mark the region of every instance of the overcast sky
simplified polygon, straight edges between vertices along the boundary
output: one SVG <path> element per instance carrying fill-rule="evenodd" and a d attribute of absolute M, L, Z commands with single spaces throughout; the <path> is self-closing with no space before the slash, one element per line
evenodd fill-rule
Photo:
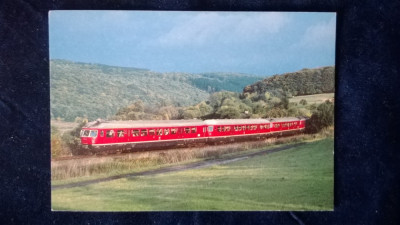
<path fill-rule="evenodd" d="M 146 11 L 51 11 L 49 16 L 50 44 L 50 59 L 63 59 L 79 62 L 99 63 L 108 65 L 130 67 L 144 68 L 160 72 L 189 72 L 193 73 L 210 72 L 237 72 L 264 76 L 288 72 L 292 72 L 305 68 L 313 68 L 323 66 L 334 65 L 335 49 L 336 13 L 300 13 L 278 12 L 178 12 Z"/>

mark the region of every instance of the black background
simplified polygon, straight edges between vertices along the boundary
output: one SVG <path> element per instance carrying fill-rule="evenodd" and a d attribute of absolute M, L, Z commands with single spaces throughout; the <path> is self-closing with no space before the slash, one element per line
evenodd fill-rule
<path fill-rule="evenodd" d="M 148 224 L 400 224 L 400 173 L 399 132 L 400 124 L 399 103 L 400 79 L 399 75 L 400 49 L 400 1 L 341 1 L 337 0 L 325 1 L 312 0 L 296 1 L 282 0 L 262 1 L 258 0 L 238 1 L 151 0 L 147 1 L 107 0 L 74 1 L 6 0 L 0 2 L 0 178 L 0 224 L 112 224 L 123 223 Z M 52 212 L 50 201 L 50 141 L 48 26 L 48 11 L 60 9 L 170 10 L 245 11 L 316 11 L 337 12 L 337 24 L 335 121 L 335 212 L 136 212 L 128 213 L 112 212 L 108 213 L 90 212 Z"/>

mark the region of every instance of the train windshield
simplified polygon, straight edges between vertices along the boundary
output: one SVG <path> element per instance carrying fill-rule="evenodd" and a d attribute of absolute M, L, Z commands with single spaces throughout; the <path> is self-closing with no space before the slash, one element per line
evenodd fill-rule
<path fill-rule="evenodd" d="M 90 133 L 90 137 L 97 137 L 97 135 L 98 131 L 96 130 L 91 130 Z"/>
<path fill-rule="evenodd" d="M 81 133 L 81 137 L 88 137 L 90 132 L 89 130 L 82 130 Z"/>

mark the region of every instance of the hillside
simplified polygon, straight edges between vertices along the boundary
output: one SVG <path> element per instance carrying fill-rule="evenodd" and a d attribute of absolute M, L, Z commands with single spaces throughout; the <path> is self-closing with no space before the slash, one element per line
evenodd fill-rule
<path fill-rule="evenodd" d="M 260 78 L 242 74 L 227 74 L 223 73 L 203 74 L 173 73 L 159 73 L 144 69 L 119 67 L 96 64 L 79 63 L 62 60 L 50 60 L 50 82 L 51 118 L 54 119 L 60 118 L 66 121 L 72 121 L 77 117 L 88 117 L 89 120 L 100 118 L 106 118 L 115 114 L 119 109 L 139 100 L 147 104 L 159 107 L 171 105 L 176 106 L 187 106 L 195 104 L 208 98 L 210 93 L 222 90 L 240 92 L 243 87 L 260 79 Z"/>
<path fill-rule="evenodd" d="M 206 100 L 190 106 L 176 107 L 160 107 L 156 109 L 146 109 L 141 102 L 137 102 L 121 109 L 117 113 L 113 118 L 118 120 L 169 119 L 187 119 L 200 118 L 205 119 L 228 118 L 232 119 L 237 118 L 263 118 L 274 117 L 303 116 L 310 117 L 317 109 L 318 105 L 322 104 L 327 100 L 332 100 L 334 97 L 334 67 L 324 67 L 313 69 L 304 69 L 297 72 L 278 75 L 259 81 L 254 84 L 245 87 L 242 93 L 223 91 L 212 93 Z M 221 78 L 214 74 L 209 74 L 210 79 L 205 82 L 209 82 L 213 79 L 217 80 Z M 239 75 L 237 78 L 242 79 Z"/>
<path fill-rule="evenodd" d="M 291 73 L 287 73 L 279 75 L 275 75 L 267 78 L 263 80 L 247 86 L 243 90 L 243 94 L 256 94 L 263 95 L 268 92 L 276 96 L 280 96 L 284 92 L 290 96 L 309 95 L 325 93 L 333 93 L 335 90 L 335 71 L 333 65 L 328 67 L 324 67 L 312 69 L 305 69 L 295 72 Z"/>

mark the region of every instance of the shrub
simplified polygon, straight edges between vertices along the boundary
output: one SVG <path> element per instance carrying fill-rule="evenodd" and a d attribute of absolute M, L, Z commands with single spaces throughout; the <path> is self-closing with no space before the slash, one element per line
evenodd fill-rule
<path fill-rule="evenodd" d="M 309 120 L 307 120 L 306 128 L 306 132 L 309 133 L 316 133 L 322 130 L 322 129 L 333 125 L 334 121 L 334 107 L 333 103 L 326 101 L 326 102 L 318 106 L 315 112 L 314 112 Z"/>
<path fill-rule="evenodd" d="M 79 125 L 72 130 L 64 134 L 62 137 L 63 142 L 70 148 L 71 152 L 73 155 L 77 155 L 82 154 L 82 151 L 80 141 L 80 132 L 83 126 L 88 122 L 87 119 L 82 119 L 79 121 L 75 121 L 80 123 L 79 124 Z"/>
<path fill-rule="evenodd" d="M 305 99 L 301 99 L 299 103 L 302 105 L 307 105 L 307 101 Z"/>

